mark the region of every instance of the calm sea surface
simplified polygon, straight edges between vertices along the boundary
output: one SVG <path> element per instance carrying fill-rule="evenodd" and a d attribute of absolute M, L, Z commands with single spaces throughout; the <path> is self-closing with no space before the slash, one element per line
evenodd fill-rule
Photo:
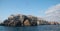
<path fill-rule="evenodd" d="M 38 26 L 34 26 L 24 27 L 12 27 L 0 26 L 0 31 L 60 31 L 60 25 L 42 25 Z"/>

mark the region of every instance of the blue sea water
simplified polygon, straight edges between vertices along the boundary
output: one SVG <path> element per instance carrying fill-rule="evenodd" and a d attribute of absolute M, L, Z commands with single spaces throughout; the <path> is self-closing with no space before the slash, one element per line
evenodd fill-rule
<path fill-rule="evenodd" d="M 60 25 L 41 25 L 39 26 L 31 26 L 25 27 L 27 26 L 23 27 L 10 27 L 4 26 L 0 26 L 0 31 L 60 31 Z"/>

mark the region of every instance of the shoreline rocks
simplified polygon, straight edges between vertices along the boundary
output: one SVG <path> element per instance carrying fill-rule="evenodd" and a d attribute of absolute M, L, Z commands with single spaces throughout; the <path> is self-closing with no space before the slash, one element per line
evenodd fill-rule
<path fill-rule="evenodd" d="M 12 15 L 7 18 L 9 19 L 4 20 L 4 22 L 0 24 L 0 25 L 7 26 L 14 26 L 12 27 L 19 26 L 31 26 L 44 25 L 49 25 L 53 24 L 48 22 L 49 21 L 42 20 L 38 20 L 38 18 L 30 15 L 26 16 L 26 15 L 17 14 L 19 15 Z M 58 24 L 60 23 L 52 23 L 55 24 L 55 25 Z"/>

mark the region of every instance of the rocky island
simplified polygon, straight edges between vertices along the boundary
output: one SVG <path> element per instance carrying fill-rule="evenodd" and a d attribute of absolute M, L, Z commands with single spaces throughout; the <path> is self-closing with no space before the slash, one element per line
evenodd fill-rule
<path fill-rule="evenodd" d="M 45 20 L 39 18 L 35 16 L 30 15 L 26 15 L 18 14 L 16 15 L 12 15 L 7 18 L 9 19 L 4 20 L 4 22 L 0 24 L 0 25 L 5 26 L 14 26 L 12 27 L 19 26 L 31 26 L 44 25 L 55 25 L 60 23 L 55 22 L 57 23 L 53 22 L 54 23 L 50 22 L 49 22 Z"/>

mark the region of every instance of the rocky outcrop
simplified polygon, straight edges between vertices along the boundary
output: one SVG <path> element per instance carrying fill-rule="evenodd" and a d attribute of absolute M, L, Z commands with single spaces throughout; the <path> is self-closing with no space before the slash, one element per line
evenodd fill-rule
<path fill-rule="evenodd" d="M 50 25 L 50 23 L 46 21 L 42 20 L 38 20 L 37 23 L 39 25 Z"/>
<path fill-rule="evenodd" d="M 28 16 L 19 14 L 17 15 L 12 15 L 8 17 L 9 18 L 3 21 L 5 22 L 1 23 L 6 26 L 30 26 L 35 25 L 33 26 L 37 25 L 37 19 L 36 21 L 37 17 L 36 18 L 32 16 Z"/>
<path fill-rule="evenodd" d="M 37 24 L 37 17 L 36 17 L 29 15 L 28 18 L 30 19 L 31 25 L 32 26 L 38 25 Z"/>
<path fill-rule="evenodd" d="M 52 25 L 59 25 L 59 23 L 57 22 L 49 22 L 51 26 Z"/>
<path fill-rule="evenodd" d="M 15 15 L 12 15 L 8 17 L 9 18 L 3 21 L 5 22 L 1 23 L 1 25 L 6 26 L 15 26 L 13 27 L 18 26 L 31 26 L 44 25 L 49 25 L 53 24 L 48 22 L 44 20 L 39 20 L 37 17 L 29 15 L 28 16 L 19 14 Z M 57 23 L 53 23 L 54 24 L 59 24 Z"/>
<path fill-rule="evenodd" d="M 31 26 L 31 24 L 29 20 L 27 19 L 26 19 L 23 24 L 25 25 L 23 26 Z"/>

